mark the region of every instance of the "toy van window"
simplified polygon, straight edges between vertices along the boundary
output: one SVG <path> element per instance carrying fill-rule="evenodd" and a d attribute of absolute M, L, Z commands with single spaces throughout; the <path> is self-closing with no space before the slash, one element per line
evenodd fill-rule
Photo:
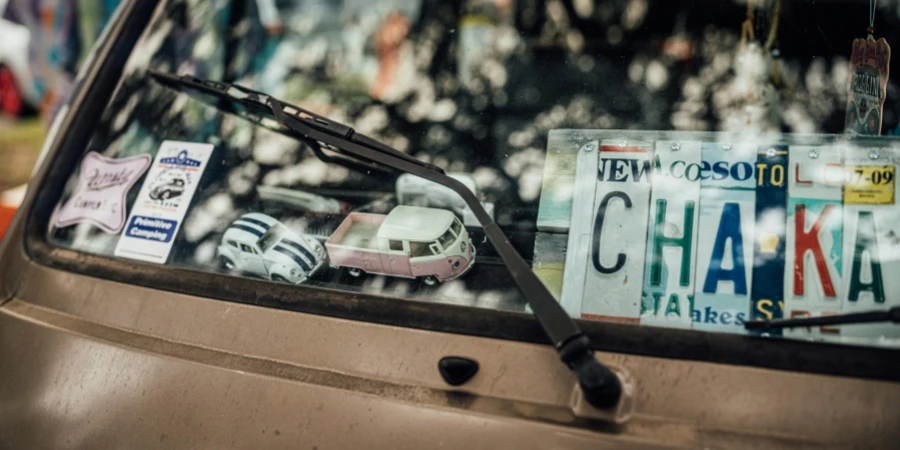
<path fill-rule="evenodd" d="M 432 0 L 341 2 L 227 0 L 212 2 L 166 0 L 133 52 L 79 162 L 73 168 L 47 233 L 52 244 L 108 257 L 260 280 L 280 280 L 317 289 L 527 313 L 527 306 L 473 211 L 451 189 L 319 149 L 163 86 L 145 74 L 150 69 L 245 86 L 341 122 L 408 155 L 437 166 L 467 188 L 570 315 L 581 319 L 743 334 L 745 321 L 882 310 L 900 304 L 900 208 L 897 175 L 900 122 L 899 57 L 890 58 L 889 47 L 900 42 L 900 13 L 895 2 L 877 2 L 873 37 L 866 32 L 872 2 L 787 0 L 455 1 Z M 864 345 L 900 345 L 900 326 L 870 325 L 787 329 L 775 336 Z M 416 261 L 393 257 L 406 250 Z"/>
<path fill-rule="evenodd" d="M 416 257 L 431 256 L 432 254 L 428 247 L 429 247 L 429 244 L 424 242 L 419 242 L 409 241 L 410 251 L 410 256 L 414 258 Z"/>
<path fill-rule="evenodd" d="M 462 228 L 462 224 L 460 223 L 458 219 L 454 219 L 453 223 L 451 225 L 451 230 L 455 236 L 459 236 L 461 232 Z"/>
<path fill-rule="evenodd" d="M 449 228 L 439 239 L 439 242 L 442 248 L 447 249 L 452 245 L 456 238 L 453 233 Z"/>

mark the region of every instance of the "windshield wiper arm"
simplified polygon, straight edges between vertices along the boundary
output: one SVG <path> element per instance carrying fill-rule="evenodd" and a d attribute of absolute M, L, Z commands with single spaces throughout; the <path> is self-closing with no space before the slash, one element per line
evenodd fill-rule
<path fill-rule="evenodd" d="M 900 323 L 900 306 L 882 311 L 871 311 L 855 313 L 850 313 L 813 317 L 809 317 L 789 319 L 781 319 L 762 321 L 749 321 L 744 324 L 745 328 L 749 330 L 769 330 L 785 328 L 810 327 L 815 326 L 857 324 L 880 322 L 887 322 Z"/>
<path fill-rule="evenodd" d="M 446 175 L 439 167 L 426 163 L 355 131 L 352 127 L 334 121 L 294 105 L 283 102 L 269 95 L 236 85 L 150 70 L 149 74 L 160 83 L 198 99 L 215 108 L 239 116 L 315 146 L 325 146 L 355 158 L 383 165 L 405 173 L 410 173 L 447 187 L 460 195 L 481 225 L 487 237 L 502 259 L 521 293 L 558 352 L 561 359 L 576 375 L 587 402 L 597 408 L 607 409 L 616 407 L 622 395 L 621 381 L 613 372 L 594 357 L 590 340 L 553 297 L 512 245 L 475 196 L 464 184 Z"/>

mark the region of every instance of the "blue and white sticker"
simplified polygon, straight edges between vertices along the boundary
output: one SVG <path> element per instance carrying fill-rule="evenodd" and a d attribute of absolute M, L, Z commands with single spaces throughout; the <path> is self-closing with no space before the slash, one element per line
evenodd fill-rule
<path fill-rule="evenodd" d="M 162 264 L 167 261 L 176 236 L 214 148 L 212 144 L 171 141 L 164 141 L 149 171 L 114 252 L 115 256 Z"/>

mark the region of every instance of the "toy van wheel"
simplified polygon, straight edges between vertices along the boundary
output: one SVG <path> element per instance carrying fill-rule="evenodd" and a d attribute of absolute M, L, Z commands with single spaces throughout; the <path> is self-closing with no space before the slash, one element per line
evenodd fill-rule
<path fill-rule="evenodd" d="M 347 271 L 349 275 L 356 278 L 361 277 L 363 273 L 363 271 L 357 268 L 349 268 Z"/>
<path fill-rule="evenodd" d="M 437 278 L 433 276 L 427 276 L 422 279 L 425 284 L 429 286 L 433 286 L 437 284 L 438 282 Z"/>
<path fill-rule="evenodd" d="M 220 259 L 220 267 L 229 271 L 235 271 L 236 267 L 236 265 L 233 260 L 225 256 L 221 256 Z"/>

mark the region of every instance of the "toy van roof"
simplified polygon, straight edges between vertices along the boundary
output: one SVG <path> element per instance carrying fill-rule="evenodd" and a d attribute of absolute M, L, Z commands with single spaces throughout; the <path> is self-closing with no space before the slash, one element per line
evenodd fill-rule
<path fill-rule="evenodd" d="M 440 209 L 410 206 L 396 206 L 387 216 L 378 231 L 377 236 L 381 238 L 416 241 L 430 241 L 436 239 L 446 232 L 455 218 L 452 212 Z"/>

